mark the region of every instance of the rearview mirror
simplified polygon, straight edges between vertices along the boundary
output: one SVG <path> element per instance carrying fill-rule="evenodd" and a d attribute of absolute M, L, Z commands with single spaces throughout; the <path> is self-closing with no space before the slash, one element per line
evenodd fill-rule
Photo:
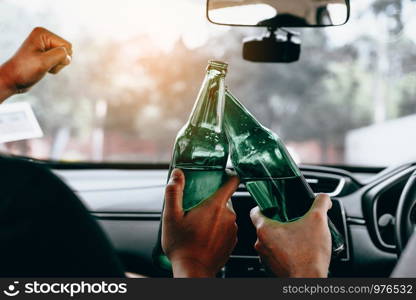
<path fill-rule="evenodd" d="M 207 0 L 207 16 L 210 22 L 221 25 L 269 27 L 273 28 L 286 27 L 316 27 L 337 26 L 345 24 L 349 20 L 350 6 L 349 0 Z"/>

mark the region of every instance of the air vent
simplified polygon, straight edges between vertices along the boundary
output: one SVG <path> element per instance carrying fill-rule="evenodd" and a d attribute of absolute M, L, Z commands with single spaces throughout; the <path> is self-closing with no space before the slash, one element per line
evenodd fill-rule
<path fill-rule="evenodd" d="M 305 175 L 306 180 L 311 187 L 314 192 L 317 193 L 326 193 L 331 195 L 332 196 L 336 196 L 341 192 L 343 185 L 343 180 L 344 179 L 335 177 L 317 176 L 311 176 Z"/>
<path fill-rule="evenodd" d="M 374 203 L 374 221 L 376 229 L 376 233 L 380 243 L 382 246 L 388 249 L 395 249 L 395 232 L 394 234 L 395 218 L 396 212 L 400 196 L 402 192 L 407 181 L 402 179 L 402 180 L 396 183 L 392 186 L 380 193 L 376 199 Z"/>

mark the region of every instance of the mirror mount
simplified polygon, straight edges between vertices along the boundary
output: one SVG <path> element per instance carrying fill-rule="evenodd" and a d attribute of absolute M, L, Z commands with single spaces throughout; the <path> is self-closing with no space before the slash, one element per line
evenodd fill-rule
<path fill-rule="evenodd" d="M 243 46 L 243 59 L 254 62 L 290 63 L 299 60 L 301 51 L 301 40 L 294 38 L 299 36 L 299 33 L 272 25 L 267 27 L 269 33 L 261 39 L 245 39 Z M 286 36 L 284 37 L 278 35 L 279 30 L 284 32 Z"/>
<path fill-rule="evenodd" d="M 276 36 L 277 31 L 279 30 L 284 32 L 287 34 L 287 38 L 290 42 L 291 41 L 293 37 L 298 37 L 300 36 L 299 32 L 296 32 L 292 30 L 290 30 L 286 28 L 275 28 L 274 31 Z M 271 27 L 268 31 L 273 30 L 273 27 Z"/>

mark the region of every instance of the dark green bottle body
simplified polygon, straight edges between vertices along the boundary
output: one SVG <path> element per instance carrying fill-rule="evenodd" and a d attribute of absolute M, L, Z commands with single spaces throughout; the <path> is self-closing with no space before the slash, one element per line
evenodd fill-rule
<path fill-rule="evenodd" d="M 223 183 L 225 178 L 225 171 L 228 155 L 228 144 L 224 133 L 201 127 L 196 127 L 188 123 L 179 133 L 175 143 L 173 158 L 171 164 L 169 175 L 173 169 L 178 168 L 184 172 L 185 176 L 185 185 L 183 199 L 183 207 L 184 211 L 188 211 L 197 206 L 204 200 L 214 194 Z"/>
<path fill-rule="evenodd" d="M 185 178 L 185 184 L 183 198 L 183 208 L 185 212 L 194 208 L 214 194 L 222 185 L 226 178 L 225 170 L 228 157 L 228 142 L 225 134 L 223 130 L 223 119 L 225 95 L 225 85 L 224 81 L 227 69 L 227 64 L 211 60 L 208 66 L 206 75 L 189 120 L 178 133 L 176 139 L 168 177 L 169 178 L 173 169 L 178 168 L 184 172 Z M 165 270 L 171 270 L 171 265 L 168 259 L 164 254 L 161 244 L 161 229 L 160 227 L 158 241 L 153 253 L 154 263 Z"/>
<path fill-rule="evenodd" d="M 304 216 L 310 208 L 314 200 L 315 196 L 313 192 L 290 155 L 281 139 L 274 133 L 260 124 L 230 92 L 226 91 L 224 127 L 229 143 L 232 163 L 241 180 L 263 213 L 270 218 L 282 222 L 291 222 Z M 344 248 L 344 240 L 333 224 L 329 222 L 332 239 L 333 254 L 339 254 Z"/>

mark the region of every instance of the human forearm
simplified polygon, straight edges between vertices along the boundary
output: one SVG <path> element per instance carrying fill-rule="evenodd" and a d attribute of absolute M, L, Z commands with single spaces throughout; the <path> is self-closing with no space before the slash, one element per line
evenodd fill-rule
<path fill-rule="evenodd" d="M 183 198 L 185 183 L 185 174 L 180 169 L 174 169 L 165 192 L 165 205 L 162 224 L 162 246 L 164 252 L 172 263 L 174 277 L 185 278 L 213 278 L 226 263 L 237 242 L 237 226 L 235 213 L 228 204 L 231 197 L 239 185 L 239 179 L 235 176 L 230 176 L 220 189 L 192 210 L 185 212 L 183 208 Z"/>
<path fill-rule="evenodd" d="M 258 207 L 254 208 L 251 212 L 251 218 L 256 229 L 258 238 L 255 245 L 255 248 L 261 257 L 263 263 L 276 275 L 280 277 L 311 278 L 327 278 L 331 255 L 331 238 L 328 226 L 327 211 L 331 208 L 332 204 L 329 195 L 317 195 L 317 197 L 308 213 L 303 217 L 296 221 L 288 223 L 282 223 L 269 219 L 263 215 Z"/>
<path fill-rule="evenodd" d="M 184 259 L 180 259 L 182 260 L 173 260 L 172 263 L 173 270 L 173 274 L 175 278 L 211 278 L 215 277 L 216 274 L 209 272 L 205 266 L 197 262 L 190 260 Z"/>
<path fill-rule="evenodd" d="M 289 273 L 287 277 L 292 278 L 326 278 L 328 277 L 328 273 L 325 268 L 324 268 L 317 266 L 309 265 L 297 270 L 293 270 Z"/>
<path fill-rule="evenodd" d="M 0 104 L 5 100 L 14 94 L 16 93 L 12 89 L 7 82 L 7 77 L 5 73 L 5 68 L 3 64 L 1 67 L 0 65 Z"/>

